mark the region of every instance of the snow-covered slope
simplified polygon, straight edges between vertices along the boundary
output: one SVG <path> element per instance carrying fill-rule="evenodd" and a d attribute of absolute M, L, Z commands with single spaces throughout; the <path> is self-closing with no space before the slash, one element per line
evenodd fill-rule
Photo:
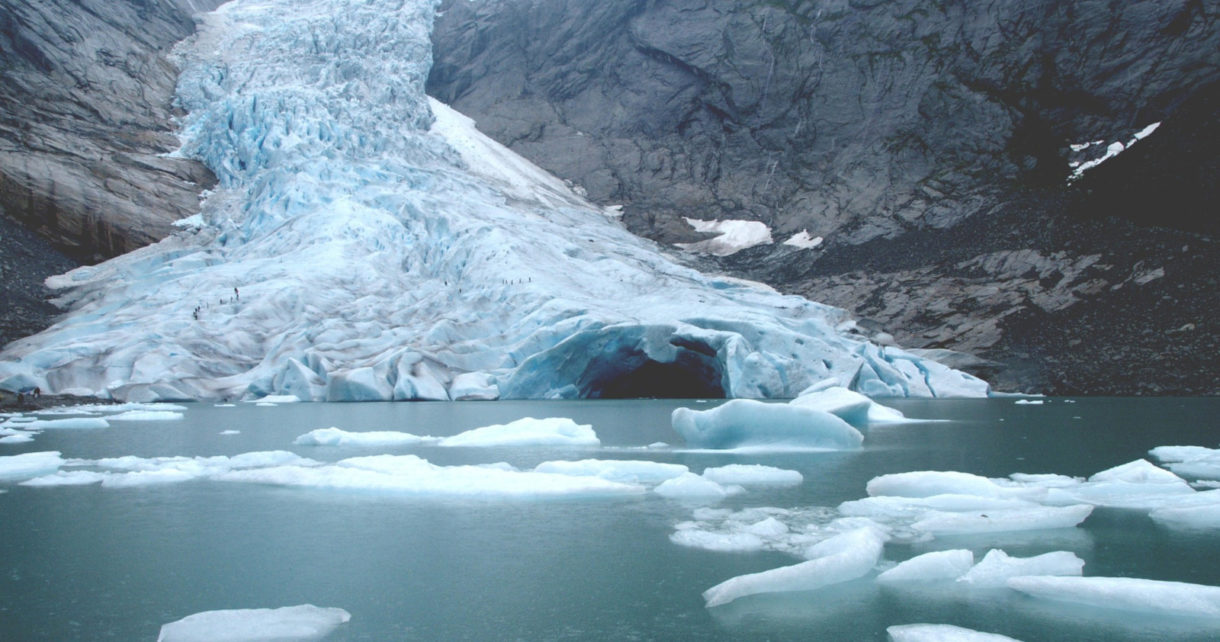
<path fill-rule="evenodd" d="M 426 0 L 317 0 L 310 2 L 236 0 L 207 15 L 195 39 L 182 44 L 179 99 L 187 111 L 181 153 L 208 163 L 221 183 L 186 227 L 161 243 L 49 280 L 72 310 L 52 329 L 9 346 L 0 358 L 0 387 L 41 386 L 44 391 L 84 393 L 133 400 L 291 394 L 303 399 L 543 398 L 648 394 L 719 394 L 741 397 L 791 397 L 815 381 L 830 378 L 872 395 L 983 395 L 986 383 L 893 348 L 879 348 L 835 329 L 846 320 L 842 311 L 777 293 L 759 284 L 703 275 L 673 263 L 648 242 L 640 241 L 546 173 L 478 133 L 471 121 L 424 96 L 423 83 L 429 67 L 432 3 Z"/>

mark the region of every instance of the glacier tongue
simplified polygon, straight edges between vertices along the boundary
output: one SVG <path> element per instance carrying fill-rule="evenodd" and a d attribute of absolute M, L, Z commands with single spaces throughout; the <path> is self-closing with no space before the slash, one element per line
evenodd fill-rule
<path fill-rule="evenodd" d="M 430 29 L 435 5 L 429 0 L 321 0 L 311 3 L 235 0 L 202 17 L 199 32 L 177 49 L 182 69 L 177 98 L 186 110 L 181 154 L 200 159 L 216 172 L 220 186 L 206 198 L 199 219 L 156 245 L 49 280 L 71 312 L 44 333 L 13 343 L 0 356 L 0 387 L 86 394 L 136 401 L 181 398 L 256 397 L 277 393 L 315 400 L 668 396 L 793 397 L 811 383 L 829 378 L 868 395 L 977 396 L 988 393 L 985 382 L 894 348 L 881 348 L 836 330 L 846 313 L 749 282 L 701 274 L 671 262 L 652 243 L 634 237 L 559 181 L 477 132 L 471 121 L 425 96 L 423 86 L 431 61 Z"/>

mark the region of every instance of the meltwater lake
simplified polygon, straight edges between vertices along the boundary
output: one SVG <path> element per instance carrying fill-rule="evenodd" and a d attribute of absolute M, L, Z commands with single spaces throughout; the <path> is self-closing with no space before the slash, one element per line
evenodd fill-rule
<path fill-rule="evenodd" d="M 1220 617 L 1098 607 L 1037 598 L 1001 586 L 971 586 L 958 582 L 883 583 L 876 575 L 894 564 L 933 550 L 969 549 L 977 562 L 992 548 L 1018 558 L 1068 550 L 1084 561 L 1083 575 L 1152 579 L 1220 587 L 1220 530 L 1180 528 L 1152 520 L 1147 509 L 1099 506 L 1077 527 L 889 539 L 875 571 L 815 590 L 749 595 L 709 609 L 701 593 L 730 578 L 803 562 L 782 545 L 715 550 L 692 541 L 776 542 L 795 532 L 814 534 L 844 516 L 839 505 L 867 497 L 867 483 L 878 476 L 911 471 L 957 471 L 1001 479 L 1016 473 L 1051 473 L 1082 478 L 1143 457 L 1160 445 L 1220 446 L 1220 399 L 1051 398 L 1032 405 L 1012 400 L 883 400 L 886 404 L 924 422 L 870 425 L 856 450 L 723 452 L 687 449 L 669 421 L 675 407 L 708 409 L 722 402 L 686 400 L 416 403 L 184 404 L 177 414 L 109 421 L 104 429 L 45 429 L 23 443 L 0 443 L 0 457 L 57 450 L 64 463 L 51 469 L 77 476 L 75 485 L 24 486 L 33 473 L 0 481 L 0 640 L 156 640 L 162 625 L 205 611 L 312 605 L 342 609 L 351 615 L 326 640 L 885 640 L 889 626 L 918 623 L 949 624 L 1026 640 L 1213 640 L 1220 637 Z M 240 460 L 259 470 L 277 463 L 242 454 L 281 450 L 320 464 L 376 455 L 415 455 L 436 466 L 505 464 L 488 470 L 530 471 L 543 462 L 561 460 L 637 460 L 684 465 L 693 473 L 734 464 L 760 464 L 801 473 L 800 484 L 742 484 L 744 491 L 723 498 L 663 496 L 655 480 L 639 480 L 639 492 L 502 493 L 462 492 L 463 477 L 424 491 L 314 479 L 309 486 L 242 471 Z M 535 446 L 446 446 L 435 440 L 391 445 L 306 445 L 295 443 L 303 433 L 334 426 L 350 432 L 391 431 L 441 437 L 524 418 L 564 417 L 592 426 L 601 445 Z M 165 476 L 130 484 L 98 482 L 108 469 Z M 217 458 L 169 467 L 162 457 Z M 755 539 L 742 540 L 734 524 L 748 526 Z M 683 531 L 706 531 L 704 540 L 678 536 Z M 191 466 L 226 470 L 193 474 Z"/>

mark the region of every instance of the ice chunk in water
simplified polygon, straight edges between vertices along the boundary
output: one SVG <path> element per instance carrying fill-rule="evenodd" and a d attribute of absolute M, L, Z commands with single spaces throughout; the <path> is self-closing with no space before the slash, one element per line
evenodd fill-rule
<path fill-rule="evenodd" d="M 880 583 L 921 581 L 941 581 L 954 580 L 968 571 L 974 564 L 974 557 L 972 551 L 965 549 L 955 549 L 928 553 L 909 559 L 882 573 L 876 578 Z"/>
<path fill-rule="evenodd" d="M 1057 551 L 1026 558 L 1009 557 L 1002 549 L 991 549 L 980 562 L 960 577 L 958 581 L 982 587 L 1002 587 L 1009 578 L 1020 576 L 1080 576 L 1085 562 L 1070 551 Z"/>
<path fill-rule="evenodd" d="M 968 473 L 952 471 L 914 471 L 879 476 L 869 481 L 866 488 L 869 496 L 894 496 L 916 498 L 922 498 L 945 494 L 1000 498 L 1001 497 L 1019 497 L 1032 494 L 1024 489 L 1001 486 L 991 479 Z"/>
<path fill-rule="evenodd" d="M 792 405 L 827 412 L 838 416 L 855 427 L 864 427 L 871 423 L 901 422 L 906 419 L 900 411 L 877 403 L 857 392 L 838 386 L 827 386 L 820 382 L 803 391 L 799 396 L 788 403 Z"/>
<path fill-rule="evenodd" d="M 924 624 L 897 625 L 888 627 L 887 632 L 892 642 L 1019 642 L 1018 640 L 1003 635 L 983 632 L 947 624 Z"/>
<path fill-rule="evenodd" d="M 1006 584 L 1010 588 L 1038 598 L 1127 611 L 1213 618 L 1220 618 L 1220 587 L 1178 582 L 1120 577 L 1064 577 L 1024 576 L 1009 579 Z"/>
<path fill-rule="evenodd" d="M 297 437 L 293 443 L 297 445 L 326 446 L 344 446 L 377 447 L 414 445 L 424 442 L 433 442 L 438 438 L 427 436 L 420 436 L 405 432 L 385 431 L 349 432 L 336 427 L 329 428 L 317 429 Z"/>
<path fill-rule="evenodd" d="M 524 472 L 500 466 L 439 466 L 413 455 L 379 455 L 345 459 L 331 465 L 315 466 L 288 465 L 234 471 L 217 476 L 222 481 L 367 492 L 383 492 L 428 497 L 449 497 L 456 496 L 498 498 L 511 497 L 617 496 L 643 493 L 642 487 L 591 477 L 580 477 L 533 472 Z"/>
<path fill-rule="evenodd" d="M 698 411 L 687 408 L 674 409 L 671 419 L 672 426 L 685 440 L 688 446 L 695 448 L 722 449 L 854 449 L 861 445 L 863 437 L 860 432 L 837 416 L 821 411 L 788 404 L 766 403 L 754 400 L 736 399 L 710 410 Z"/>
<path fill-rule="evenodd" d="M 664 481 L 654 489 L 654 492 L 661 496 L 673 499 L 708 499 L 717 500 L 734 494 L 738 494 L 744 491 L 740 486 L 725 486 L 689 472 L 677 477 Z"/>
<path fill-rule="evenodd" d="M 870 572 L 880 557 L 886 537 L 876 528 L 864 527 L 837 535 L 812 547 L 809 554 L 817 557 L 808 561 L 757 573 L 734 577 L 707 590 L 702 594 L 708 608 L 728 603 L 745 596 L 766 593 L 812 590 L 862 577 Z"/>
<path fill-rule="evenodd" d="M 242 609 L 207 611 L 191 615 L 161 627 L 158 642 L 264 642 L 294 640 L 318 640 L 333 632 L 338 626 L 349 621 L 351 617 L 347 611 L 339 608 L 324 608 L 311 605 L 299 605 L 274 609 Z"/>
<path fill-rule="evenodd" d="M 132 410 L 110 416 L 108 420 L 115 421 L 164 421 L 181 420 L 184 416 L 182 412 L 159 410 Z"/>
<path fill-rule="evenodd" d="M 794 486 L 803 483 L 803 476 L 797 471 L 762 465 L 753 465 L 732 464 L 724 466 L 704 469 L 702 477 L 721 484 Z"/>
<path fill-rule="evenodd" d="M 931 513 L 913 524 L 912 529 L 936 535 L 982 533 L 1051 529 L 1075 527 L 1086 519 L 1093 510 L 1092 505 L 1073 505 L 1061 507 L 1037 507 L 991 511 L 976 511 L 952 513 L 940 512 Z"/>
<path fill-rule="evenodd" d="M 637 460 L 610 460 L 587 459 L 578 461 L 545 461 L 534 468 L 535 472 L 575 476 L 589 476 L 626 483 L 658 483 L 690 473 L 685 465 Z"/>
<path fill-rule="evenodd" d="M 75 418 L 52 419 L 46 420 L 38 420 L 24 424 L 22 428 L 30 430 L 38 430 L 79 429 L 101 429 L 108 428 L 109 424 L 107 420 L 103 418 L 91 417 L 77 417 Z"/>
<path fill-rule="evenodd" d="M 0 456 L 0 481 L 26 479 L 55 472 L 64 462 L 59 451 L 45 451 L 8 456 Z"/>
<path fill-rule="evenodd" d="M 590 425 L 581 425 L 568 418 L 548 418 L 538 419 L 527 417 L 506 424 L 486 426 L 441 439 L 437 444 L 445 446 L 487 447 L 510 446 L 555 446 L 596 447 L 600 446 L 600 441 Z"/>

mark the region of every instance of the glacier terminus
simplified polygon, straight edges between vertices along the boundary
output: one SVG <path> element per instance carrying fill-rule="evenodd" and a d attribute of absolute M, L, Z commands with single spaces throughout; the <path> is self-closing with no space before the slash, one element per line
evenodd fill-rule
<path fill-rule="evenodd" d="M 236 0 L 200 17 L 198 32 L 175 50 L 181 70 L 177 98 L 184 111 L 179 154 L 204 161 L 220 180 L 196 215 L 179 222 L 179 230 L 158 244 L 48 280 L 68 312 L 48 331 L 10 344 L 0 356 L 0 387 L 138 401 L 294 396 L 302 400 L 531 399 L 654 396 L 794 397 L 810 385 L 829 380 L 871 396 L 984 396 L 987 383 L 901 349 L 874 345 L 853 333 L 846 312 L 734 278 L 706 275 L 678 264 L 560 181 L 479 133 L 470 119 L 425 96 L 435 4 L 426 0 L 317 0 L 310 3 Z"/>

